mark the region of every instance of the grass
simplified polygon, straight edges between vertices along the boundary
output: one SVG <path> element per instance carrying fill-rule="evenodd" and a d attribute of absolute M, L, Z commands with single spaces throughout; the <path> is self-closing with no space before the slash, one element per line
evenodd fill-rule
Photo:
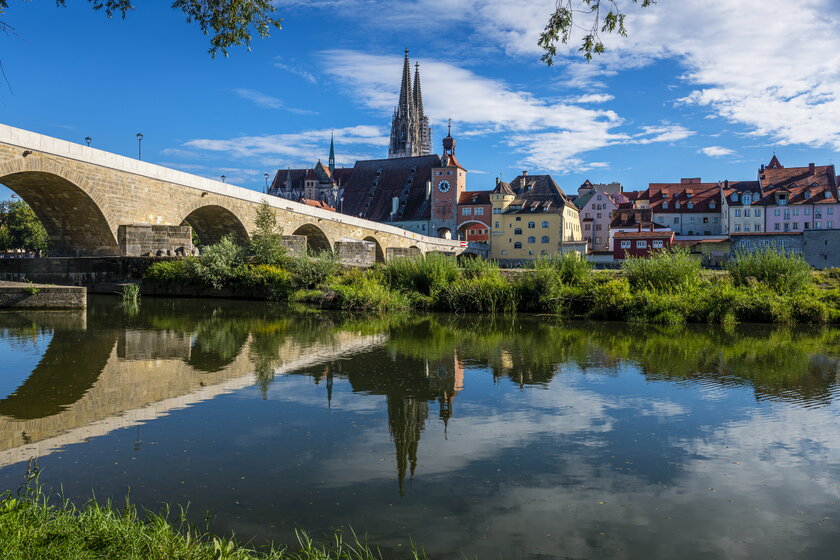
<path fill-rule="evenodd" d="M 122 286 L 121 292 L 121 296 L 123 304 L 128 305 L 136 305 L 139 303 L 140 295 L 140 289 L 139 285 L 135 284 L 127 284 Z"/>
<path fill-rule="evenodd" d="M 725 271 L 705 271 L 685 250 L 661 251 L 646 259 L 628 258 L 618 271 L 594 271 L 589 263 L 574 254 L 537 259 L 530 270 L 513 273 L 500 270 L 496 262 L 480 259 L 458 259 L 435 253 L 392 260 L 365 270 L 342 267 L 332 254 L 303 257 L 284 256 L 279 265 L 259 264 L 243 249 L 237 249 L 224 239 L 219 247 L 208 246 L 200 258 L 157 262 L 149 268 L 144 279 L 163 287 L 190 284 L 205 288 L 217 286 L 286 304 L 305 304 L 363 313 L 379 314 L 411 310 L 435 310 L 459 313 L 503 314 L 526 312 L 551 314 L 566 318 L 612 320 L 656 324 L 710 323 L 728 325 L 740 322 L 803 323 L 819 324 L 840 323 L 840 271 L 830 270 L 815 275 L 800 256 L 772 251 L 736 256 Z"/>
<path fill-rule="evenodd" d="M 78 507 L 69 501 L 58 496 L 49 496 L 38 483 L 37 466 L 28 470 L 25 484 L 17 493 L 7 492 L 0 494 L 0 558 L 7 560 L 246 560 L 381 560 L 382 554 L 361 540 L 352 532 L 348 538 L 337 532 L 329 543 L 316 543 L 305 532 L 297 531 L 297 542 L 289 546 L 267 546 L 259 550 L 230 538 L 217 536 L 198 529 L 187 522 L 184 508 L 173 514 L 172 508 L 165 508 L 162 513 L 140 511 L 127 501 L 118 508 L 110 502 L 102 503 L 91 500 Z M 416 560 L 426 555 L 413 549 L 407 556 Z"/>

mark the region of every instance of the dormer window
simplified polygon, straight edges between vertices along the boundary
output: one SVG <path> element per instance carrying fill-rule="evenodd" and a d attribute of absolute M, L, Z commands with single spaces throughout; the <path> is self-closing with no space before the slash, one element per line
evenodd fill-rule
<path fill-rule="evenodd" d="M 741 202 L 744 204 L 750 204 L 752 203 L 752 199 L 750 194 L 743 194 L 741 198 Z"/>
<path fill-rule="evenodd" d="M 668 198 L 668 194 L 663 192 L 662 195 L 663 200 Z"/>
<path fill-rule="evenodd" d="M 736 202 L 738 201 L 738 197 L 737 193 L 733 193 L 731 196 L 731 201 Z"/>
<path fill-rule="evenodd" d="M 690 198 L 692 198 L 693 194 L 691 193 L 687 193 L 687 197 Z"/>
<path fill-rule="evenodd" d="M 664 209 L 668 209 L 668 204 L 667 202 L 663 202 L 662 204 L 662 208 Z"/>
<path fill-rule="evenodd" d="M 715 209 L 716 207 L 716 203 L 711 201 L 709 205 L 711 209 Z"/>
<path fill-rule="evenodd" d="M 675 203 L 675 208 L 678 209 L 680 208 L 680 203 L 678 202 Z"/>
<path fill-rule="evenodd" d="M 789 189 L 793 189 L 797 188 L 797 185 L 794 183 L 789 186 Z"/>
<path fill-rule="evenodd" d="M 694 207 L 693 203 L 689 202 L 687 205 L 688 208 L 691 209 Z"/>
<path fill-rule="evenodd" d="M 831 198 L 831 194 L 830 191 L 825 191 L 825 197 L 826 199 Z"/>
<path fill-rule="evenodd" d="M 808 191 L 805 191 L 804 194 L 804 198 L 806 199 L 810 199 L 811 195 L 812 194 Z"/>

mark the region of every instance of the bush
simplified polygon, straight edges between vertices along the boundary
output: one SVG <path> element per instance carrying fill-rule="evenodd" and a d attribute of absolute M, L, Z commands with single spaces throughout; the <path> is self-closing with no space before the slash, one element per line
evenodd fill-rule
<path fill-rule="evenodd" d="M 699 260 L 693 258 L 687 250 L 681 249 L 653 252 L 649 258 L 640 258 L 630 257 L 622 262 L 622 269 L 628 280 L 633 291 L 650 290 L 665 292 L 674 291 L 697 285 L 700 279 L 701 264 Z"/>
<path fill-rule="evenodd" d="M 454 258 L 436 253 L 431 253 L 423 255 L 393 259 L 381 268 L 382 276 L 391 288 L 403 291 L 415 291 L 427 296 L 432 296 L 458 280 L 460 272 L 457 262 Z"/>
<path fill-rule="evenodd" d="M 336 256 L 332 253 L 326 251 L 310 257 L 298 257 L 290 260 L 287 265 L 293 276 L 293 283 L 295 288 L 307 290 L 316 288 L 325 284 L 338 273 L 341 268 Z"/>
<path fill-rule="evenodd" d="M 153 263 L 145 272 L 142 281 L 155 283 L 159 285 L 178 285 L 191 283 L 195 281 L 195 273 L 196 259 L 190 257 L 182 259 L 161 261 Z"/>
<path fill-rule="evenodd" d="M 438 300 L 442 306 L 451 311 L 470 313 L 511 313 L 516 311 L 517 303 L 516 289 L 499 274 L 484 274 L 486 275 L 470 278 L 465 278 L 460 281 L 451 283 L 439 292 Z"/>
<path fill-rule="evenodd" d="M 197 262 L 195 269 L 196 275 L 201 282 L 216 289 L 220 289 L 231 284 L 237 274 L 237 268 L 244 262 L 245 254 L 242 248 L 230 236 L 226 236 L 218 243 L 206 247 Z"/>
<path fill-rule="evenodd" d="M 292 275 L 289 271 L 276 266 L 268 265 L 240 265 L 236 273 L 236 283 L 240 286 L 253 289 L 262 289 L 270 296 L 272 300 L 278 301 L 287 299 L 292 290 L 293 279 Z"/>
<path fill-rule="evenodd" d="M 771 248 L 751 252 L 739 252 L 731 259 L 727 263 L 726 267 L 734 283 L 743 286 L 748 285 L 750 277 L 782 293 L 792 293 L 801 291 L 813 284 L 813 280 L 810 266 L 801 255 Z"/>
<path fill-rule="evenodd" d="M 556 311 L 561 294 L 562 284 L 559 273 L 554 267 L 541 266 L 532 270 L 525 271 L 515 282 L 515 286 L 520 309 L 527 312 L 537 312 L 550 313 Z"/>
<path fill-rule="evenodd" d="M 253 263 L 278 266 L 284 264 L 286 260 L 286 249 L 282 244 L 281 238 L 282 228 L 278 227 L 276 215 L 267 202 L 263 201 L 257 209 L 255 221 L 256 228 L 250 242 L 249 251 Z"/>
<path fill-rule="evenodd" d="M 612 279 L 602 284 L 596 285 L 593 289 L 593 302 L 589 313 L 591 318 L 607 320 L 625 320 L 633 305 L 633 296 L 631 292 L 630 285 L 626 278 L 620 279 Z"/>
<path fill-rule="evenodd" d="M 547 269 L 551 269 L 557 272 L 559 281 L 567 285 L 580 285 L 591 279 L 592 266 L 587 260 L 576 253 L 564 253 L 562 255 L 536 259 L 534 262 L 534 269 L 538 270 Z"/>
<path fill-rule="evenodd" d="M 410 307 L 409 301 L 405 295 L 389 288 L 368 275 L 360 274 L 350 277 L 349 281 L 332 286 L 335 296 L 337 307 L 346 310 L 373 313 L 380 313 L 390 311 L 404 310 Z"/>

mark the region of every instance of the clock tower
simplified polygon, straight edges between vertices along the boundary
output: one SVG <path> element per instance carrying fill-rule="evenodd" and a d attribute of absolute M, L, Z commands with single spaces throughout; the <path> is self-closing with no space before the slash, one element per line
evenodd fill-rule
<path fill-rule="evenodd" d="M 440 167 L 432 168 L 431 219 L 430 234 L 451 239 L 457 238 L 457 206 L 461 193 L 465 191 L 466 183 L 466 170 L 460 165 L 455 157 L 455 140 L 451 135 L 451 121 L 450 119 L 448 135 L 443 139 L 443 153 Z"/>

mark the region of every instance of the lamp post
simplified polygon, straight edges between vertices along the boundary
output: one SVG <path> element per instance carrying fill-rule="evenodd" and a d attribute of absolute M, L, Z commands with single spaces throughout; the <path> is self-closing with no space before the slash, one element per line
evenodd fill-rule
<path fill-rule="evenodd" d="M 268 179 L 269 175 L 268 173 L 264 173 L 265 183 L 265 192 L 267 195 L 268 191 Z"/>
<path fill-rule="evenodd" d="M 225 175 L 221 175 L 221 179 L 224 184 L 226 181 L 226 177 Z"/>
<path fill-rule="evenodd" d="M 88 147 L 90 147 L 92 140 L 93 139 L 89 136 L 88 136 L 84 139 Z"/>
<path fill-rule="evenodd" d="M 138 144 L 138 160 L 142 160 L 141 153 L 141 143 L 143 138 L 143 134 L 141 133 L 137 133 L 136 138 L 137 136 Z"/>

